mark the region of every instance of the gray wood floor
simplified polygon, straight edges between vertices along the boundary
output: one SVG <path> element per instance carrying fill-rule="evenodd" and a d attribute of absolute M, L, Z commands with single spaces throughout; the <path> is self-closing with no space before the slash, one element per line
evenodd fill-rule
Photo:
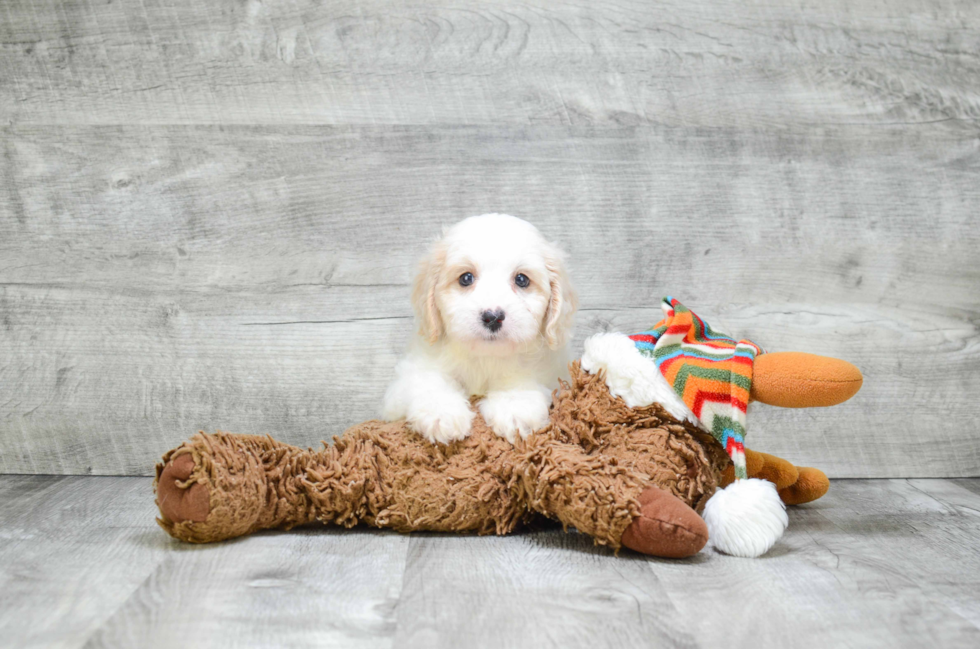
<path fill-rule="evenodd" d="M 0 476 L 0 645 L 7 647 L 432 647 L 501 646 L 558 647 L 978 647 L 980 637 L 980 479 L 836 480 L 824 500 L 791 510 L 790 530 L 768 556 L 758 560 L 734 559 L 706 551 L 687 561 L 652 560 L 625 551 L 619 558 L 579 534 L 547 530 L 502 537 L 403 535 L 378 530 L 321 528 L 265 534 L 212 546 L 190 546 L 173 541 L 155 526 L 149 479 L 132 477 Z"/>

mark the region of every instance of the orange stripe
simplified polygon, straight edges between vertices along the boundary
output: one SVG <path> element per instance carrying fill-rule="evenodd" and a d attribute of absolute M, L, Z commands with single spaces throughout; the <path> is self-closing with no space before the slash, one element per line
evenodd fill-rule
<path fill-rule="evenodd" d="M 748 400 L 750 392 L 742 388 L 726 382 L 695 377 L 688 377 L 685 387 L 683 398 L 686 404 L 692 403 L 698 392 L 707 392 L 729 394 L 739 400 L 744 402 Z"/>

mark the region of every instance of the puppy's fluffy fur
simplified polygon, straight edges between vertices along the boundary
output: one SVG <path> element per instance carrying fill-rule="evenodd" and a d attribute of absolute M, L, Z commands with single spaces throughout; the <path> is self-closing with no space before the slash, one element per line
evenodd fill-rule
<path fill-rule="evenodd" d="M 468 436 L 473 416 L 468 399 L 475 394 L 484 397 L 478 406 L 486 422 L 499 435 L 512 442 L 547 424 L 550 395 L 558 377 L 564 374 L 567 358 L 565 347 L 578 301 L 566 273 L 563 252 L 545 240 L 534 226 L 518 218 L 497 213 L 467 218 L 446 231 L 420 263 L 412 298 L 420 329 L 408 352 L 396 367 L 396 377 L 384 396 L 384 416 L 388 421 L 402 418 L 430 441 L 445 443 Z M 483 315 L 487 312 L 504 312 L 498 329 L 486 326 Z M 473 283 L 464 287 L 459 278 L 471 273 Z M 524 288 L 518 274 L 530 281 Z"/>

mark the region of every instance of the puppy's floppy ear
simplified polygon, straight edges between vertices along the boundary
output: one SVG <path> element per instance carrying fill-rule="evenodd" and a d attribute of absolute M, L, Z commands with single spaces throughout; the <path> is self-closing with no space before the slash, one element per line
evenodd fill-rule
<path fill-rule="evenodd" d="M 550 299 L 544 322 L 544 337 L 549 347 L 554 350 L 564 345 L 571 332 L 573 317 L 578 305 L 577 295 L 571 285 L 564 261 L 564 253 L 552 244 L 547 244 L 545 260 L 550 286 Z"/>
<path fill-rule="evenodd" d="M 443 324 L 436 300 L 436 293 L 445 262 L 446 252 L 444 242 L 440 239 L 430 249 L 427 255 L 421 260 L 414 282 L 412 296 L 413 307 L 420 327 L 419 334 L 431 343 L 435 343 L 443 334 Z"/>

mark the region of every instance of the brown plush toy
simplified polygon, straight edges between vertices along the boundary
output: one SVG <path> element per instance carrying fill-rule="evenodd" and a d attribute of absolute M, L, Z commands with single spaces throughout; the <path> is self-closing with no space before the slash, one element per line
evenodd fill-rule
<path fill-rule="evenodd" d="M 570 381 L 554 392 L 550 424 L 513 445 L 488 428 L 477 411 L 469 437 L 446 445 L 429 443 L 401 422 L 370 421 L 354 426 L 321 450 L 306 450 L 260 436 L 201 433 L 164 455 L 155 483 L 161 526 L 173 537 L 191 542 L 219 541 L 266 529 L 285 529 L 317 521 L 351 527 L 360 523 L 407 532 L 423 530 L 507 534 L 535 515 L 544 515 L 589 535 L 616 550 L 623 546 L 658 557 L 687 557 L 700 551 L 710 539 L 718 550 L 739 556 L 757 556 L 768 550 L 787 525 L 782 503 L 796 504 L 822 497 L 829 484 L 821 471 L 795 466 L 774 456 L 748 451 L 744 457 L 749 479 L 736 476 L 729 447 L 722 446 L 702 423 L 670 412 L 661 402 L 629 406 L 611 381 L 623 365 L 613 368 L 594 343 L 583 358 L 570 365 Z M 846 400 L 861 388 L 861 372 L 845 361 L 805 354 L 775 353 L 756 357 L 751 399 L 787 407 L 827 406 Z M 706 505 L 739 484 L 746 492 L 760 489 L 770 501 L 758 512 L 745 496 L 728 495 L 724 516 L 701 518 Z"/>

